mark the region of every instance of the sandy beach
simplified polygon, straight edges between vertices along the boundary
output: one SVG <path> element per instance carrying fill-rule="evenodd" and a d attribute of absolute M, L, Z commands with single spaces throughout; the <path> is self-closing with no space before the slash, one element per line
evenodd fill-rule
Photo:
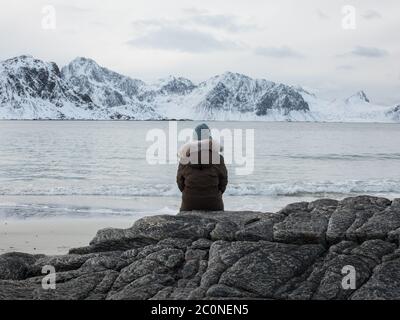
<path fill-rule="evenodd" d="M 110 227 L 119 228 L 129 228 L 134 222 L 131 218 L 111 219 L 78 219 L 39 219 L 19 220 L 13 219 L 0 221 L 0 254 L 8 252 L 22 252 L 36 254 L 42 254 L 53 255 L 66 254 L 70 248 L 84 246 L 88 245 L 91 240 L 99 229 Z"/>

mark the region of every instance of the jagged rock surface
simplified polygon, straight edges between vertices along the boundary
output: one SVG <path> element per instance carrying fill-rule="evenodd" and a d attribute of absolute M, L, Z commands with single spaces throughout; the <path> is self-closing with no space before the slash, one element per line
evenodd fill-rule
<path fill-rule="evenodd" d="M 195 212 L 147 217 L 137 221 L 128 229 L 101 229 L 87 247 L 71 249 L 69 255 L 57 256 L 32 255 L 20 253 L 10 253 L 0 256 L 0 299 L 232 299 L 400 299 L 400 252 L 399 248 L 400 222 L 400 199 L 392 200 L 367 196 L 360 196 L 339 201 L 327 199 L 290 204 L 277 213 L 245 212 Z M 41 284 L 43 277 L 41 270 L 46 265 L 54 266 L 56 273 L 56 290 L 44 290 Z M 345 289 L 342 285 L 344 266 L 352 266 L 356 271 L 356 289 Z"/>

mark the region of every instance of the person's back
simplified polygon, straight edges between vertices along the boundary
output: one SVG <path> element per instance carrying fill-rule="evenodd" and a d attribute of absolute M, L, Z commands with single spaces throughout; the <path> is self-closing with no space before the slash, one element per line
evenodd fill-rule
<path fill-rule="evenodd" d="M 220 211 L 224 210 L 224 206 L 222 196 L 226 188 L 227 182 L 227 171 L 225 166 L 223 157 L 219 154 L 220 150 L 219 144 L 211 139 L 210 135 L 205 134 L 207 139 L 197 140 L 185 145 L 180 152 L 180 162 L 177 175 L 177 183 L 179 188 L 182 192 L 182 200 L 181 211 L 191 211 L 195 210 L 214 211 Z M 206 125 L 202 125 L 196 128 L 195 136 L 204 136 L 196 133 L 205 130 L 209 130 Z"/>

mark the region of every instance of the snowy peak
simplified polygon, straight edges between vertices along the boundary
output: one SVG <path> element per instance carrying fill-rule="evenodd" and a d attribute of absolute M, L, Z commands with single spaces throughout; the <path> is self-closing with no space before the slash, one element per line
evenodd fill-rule
<path fill-rule="evenodd" d="M 13 83 L 19 83 L 21 84 L 24 80 L 27 81 L 31 80 L 30 77 L 35 77 L 37 74 L 39 82 L 33 83 L 31 85 L 40 85 L 44 82 L 50 77 L 56 78 L 60 76 L 60 71 L 58 67 L 55 63 L 49 62 L 45 62 L 28 55 L 24 55 L 22 56 L 16 57 L 0 62 L 0 74 L 4 77 L 8 77 L 12 78 L 15 82 Z"/>
<path fill-rule="evenodd" d="M 100 66 L 94 60 L 80 57 L 75 59 L 61 70 L 62 77 L 75 91 L 84 93 L 90 97 L 98 105 L 104 108 L 129 105 L 137 105 L 138 102 L 137 97 L 142 88 L 145 84 L 143 81 L 130 78 Z"/>
<path fill-rule="evenodd" d="M 33 69 L 48 68 L 48 67 L 52 68 L 57 67 L 58 70 L 58 68 L 56 64 L 51 62 L 45 62 L 41 60 L 37 59 L 30 55 L 23 55 L 15 57 L 3 61 L 0 63 L 2 68 L 6 69 L 10 72 L 17 72 L 22 69 L 28 68 Z"/>
<path fill-rule="evenodd" d="M 193 119 L 204 119 L 225 118 L 224 113 L 235 114 L 246 114 L 248 118 L 260 116 L 269 116 L 273 114 L 284 115 L 286 119 L 292 111 L 309 112 L 309 106 L 295 88 L 265 80 L 253 79 L 243 74 L 228 72 L 216 76 L 196 86 L 189 79 L 171 76 L 158 82 L 155 86 L 146 85 L 143 81 L 124 76 L 101 66 L 91 59 L 78 57 L 59 71 L 57 65 L 50 63 L 46 63 L 28 56 L 24 56 L 6 64 L 30 65 L 30 70 L 36 68 L 42 72 L 30 72 L 29 78 L 33 81 L 26 81 L 26 91 L 41 91 L 42 85 L 35 87 L 36 82 L 40 84 L 40 79 L 55 79 L 51 82 L 44 81 L 57 89 L 55 99 L 51 94 L 41 95 L 41 99 L 48 99 L 48 103 L 59 103 L 59 96 L 65 96 L 67 100 L 80 104 L 91 103 L 90 107 L 79 106 L 85 109 L 95 109 L 97 113 L 91 116 L 118 119 L 158 119 L 166 117 L 180 118 L 182 113 Z M 9 91 L 18 96 L 24 96 L 24 92 L 18 91 L 18 84 Z M 5 102 L 9 104 L 12 99 L 6 97 Z M 18 105 L 13 105 L 13 109 L 18 109 Z M 4 78 L 10 78 L 8 73 Z"/>
<path fill-rule="evenodd" d="M 231 72 L 232 71 L 227 71 L 223 73 L 223 74 L 215 76 L 214 78 L 221 82 L 230 83 L 241 82 L 250 81 L 253 79 L 243 74 Z"/>
<path fill-rule="evenodd" d="M 292 88 L 299 93 L 304 96 L 310 96 L 315 98 L 316 96 L 316 90 L 311 89 L 303 87 L 304 86 L 297 85 L 292 86 L 290 87 Z"/>
<path fill-rule="evenodd" d="M 276 83 L 262 79 L 254 79 L 242 74 L 230 72 L 225 72 L 224 74 L 216 76 L 198 85 L 207 91 L 204 99 L 199 105 L 200 108 L 210 111 L 221 110 L 232 112 L 251 113 L 255 116 L 271 116 L 273 115 L 286 117 L 293 111 L 306 112 L 309 110 L 309 106 L 302 96 L 296 89 L 286 85 Z"/>
<path fill-rule="evenodd" d="M 0 119 L 73 119 L 82 117 L 85 118 L 96 108 L 89 96 L 76 92 L 70 88 L 66 82 L 61 78 L 61 74 L 57 64 L 50 62 L 45 62 L 28 55 L 24 55 L 0 62 Z"/>
<path fill-rule="evenodd" d="M 391 118 L 393 121 L 400 122 L 400 104 L 392 108 L 387 112 L 387 116 Z"/>
<path fill-rule="evenodd" d="M 201 83 L 200 86 L 204 86 L 213 87 L 217 86 L 221 84 L 232 89 L 238 89 L 244 87 L 250 88 L 252 86 L 256 85 L 258 81 L 251 78 L 245 75 L 228 71 L 222 74 L 218 75 L 217 75 L 204 82 Z"/>
<path fill-rule="evenodd" d="M 291 112 L 308 112 L 310 109 L 308 104 L 303 97 L 298 91 L 291 87 L 281 84 L 275 84 L 264 94 L 258 103 L 256 109 L 256 115 L 266 115 L 272 110 L 279 110 L 284 116 L 289 116 Z"/>
<path fill-rule="evenodd" d="M 96 61 L 90 58 L 84 57 L 77 57 L 71 61 L 70 64 L 71 65 L 75 66 L 79 66 L 82 68 L 100 68 Z"/>
<path fill-rule="evenodd" d="M 199 86 L 211 92 L 220 90 L 225 91 L 229 91 L 237 97 L 247 95 L 259 95 L 261 91 L 266 89 L 268 82 L 265 80 L 259 80 L 253 79 L 245 75 L 228 71 L 222 74 L 213 77 L 199 84 Z"/>
<path fill-rule="evenodd" d="M 159 119 L 158 115 L 152 111 L 152 107 L 146 108 L 135 101 L 131 101 L 129 96 L 135 96 L 143 82 L 134 80 L 101 67 L 95 61 L 85 58 L 77 58 L 67 66 L 63 68 L 61 72 L 55 63 L 41 61 L 30 56 L 22 56 L 10 59 L 0 63 L 0 119 L 135 119 L 150 118 Z M 112 107 L 116 106 L 123 106 L 120 110 Z"/>
<path fill-rule="evenodd" d="M 69 80 L 72 78 L 76 78 L 85 79 L 95 82 L 101 83 L 106 82 L 123 82 L 128 80 L 137 85 L 135 86 L 144 85 L 143 81 L 129 78 L 118 73 L 101 66 L 91 59 L 82 57 L 77 57 L 67 65 L 62 68 L 61 72 L 64 79 Z"/>
<path fill-rule="evenodd" d="M 59 68 L 55 63 L 42 61 L 25 55 L 6 60 L 0 63 L 0 88 L 1 98 L 0 102 L 4 104 L 8 103 L 16 107 L 22 107 L 26 104 L 31 103 L 30 99 L 40 99 L 52 102 L 60 106 L 68 102 L 80 105 L 91 103 L 90 98 L 72 91 L 62 79 Z"/>
<path fill-rule="evenodd" d="M 149 90 L 153 89 L 153 90 L 163 94 L 175 94 L 182 95 L 190 93 L 196 86 L 194 85 L 192 81 L 186 78 L 182 77 L 178 77 L 172 76 L 171 75 L 166 78 L 159 79 L 156 84 L 154 84 L 151 89 L 149 86 Z"/>
<path fill-rule="evenodd" d="M 366 103 L 370 103 L 370 101 L 365 92 L 361 90 L 346 99 L 345 100 L 346 103 L 361 103 L 359 102 Z"/>
<path fill-rule="evenodd" d="M 366 102 L 369 103 L 370 101 L 365 92 L 363 91 L 359 91 L 357 94 L 358 96 L 361 100 Z"/>
<path fill-rule="evenodd" d="M 73 75 L 75 76 L 82 75 L 88 76 L 89 75 L 97 72 L 102 68 L 93 60 L 88 58 L 82 57 L 78 57 L 73 60 L 66 66 L 62 68 L 62 72 L 65 78 L 66 77 L 67 78 Z"/>
<path fill-rule="evenodd" d="M 146 85 L 143 81 L 125 76 L 101 66 L 91 59 L 78 57 L 62 68 L 61 75 L 62 77 L 74 91 L 83 93 L 91 98 L 92 101 L 103 110 L 102 115 L 107 118 L 116 119 L 160 119 L 160 117 L 154 110 L 152 106 L 146 105 L 145 100 L 149 99 L 149 95 L 147 91 Z"/>
<path fill-rule="evenodd" d="M 0 62 L 0 119 L 100 119 L 146 120 L 169 119 L 216 120 L 240 120 L 297 121 L 338 121 L 345 122 L 352 121 L 375 122 L 400 121 L 400 106 L 388 107 L 372 104 L 363 90 L 346 99 L 338 99 L 333 102 L 322 99 L 312 90 L 278 83 L 263 79 L 255 79 L 239 73 L 227 72 L 213 77 L 197 85 L 188 79 L 181 77 L 170 76 L 151 85 L 105 68 L 89 58 L 78 57 L 60 70 L 55 63 L 42 61 L 31 56 L 25 55 Z"/>

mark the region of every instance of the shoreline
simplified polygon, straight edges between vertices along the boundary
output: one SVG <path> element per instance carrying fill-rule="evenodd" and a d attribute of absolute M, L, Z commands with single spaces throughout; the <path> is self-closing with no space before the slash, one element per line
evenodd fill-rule
<path fill-rule="evenodd" d="M 87 245 L 96 234 L 98 230 L 106 228 L 127 228 L 131 227 L 135 220 L 131 218 L 103 218 L 99 219 L 87 218 L 57 218 L 53 219 L 32 219 L 20 220 L 12 219 L 0 222 L 0 255 L 9 252 L 23 252 L 31 254 L 64 255 L 68 253 L 69 249 L 76 247 Z"/>
<path fill-rule="evenodd" d="M 115 216 L 63 216 L 51 215 L 53 216 L 18 218 L 14 217 L 0 218 L 0 255 L 11 252 L 22 252 L 30 254 L 63 255 L 68 254 L 69 249 L 87 246 L 95 236 L 99 230 L 109 228 L 125 229 L 129 228 L 139 219 L 160 215 L 167 215 L 174 216 L 178 215 L 179 209 L 175 210 L 155 210 L 150 213 L 139 212 L 136 214 Z M 245 212 L 262 212 L 266 214 L 273 212 L 277 212 L 281 209 L 291 204 L 296 203 L 317 201 L 325 198 L 303 197 L 288 197 L 275 203 L 271 203 L 268 209 L 255 206 L 252 208 L 235 210 Z M 37 201 L 29 201 L 29 203 L 37 203 L 49 205 L 58 205 L 70 203 L 70 197 L 62 197 L 56 201 L 48 201 L 50 200 L 56 200 L 52 197 L 43 196 Z M 96 199 L 90 197 L 79 203 L 83 206 L 96 201 L 97 206 L 90 208 L 95 210 L 102 207 L 104 201 L 109 199 Z M 113 210 L 127 210 L 126 203 L 123 204 L 119 203 L 112 206 Z M 225 212 L 234 211 L 237 203 L 232 203 Z M 343 201 L 347 197 L 341 197 L 334 200 Z M 8 199 L 14 202 L 19 197 Z M 56 210 L 58 208 L 52 207 L 49 212 Z M 129 205 L 135 199 L 128 199 Z"/>

